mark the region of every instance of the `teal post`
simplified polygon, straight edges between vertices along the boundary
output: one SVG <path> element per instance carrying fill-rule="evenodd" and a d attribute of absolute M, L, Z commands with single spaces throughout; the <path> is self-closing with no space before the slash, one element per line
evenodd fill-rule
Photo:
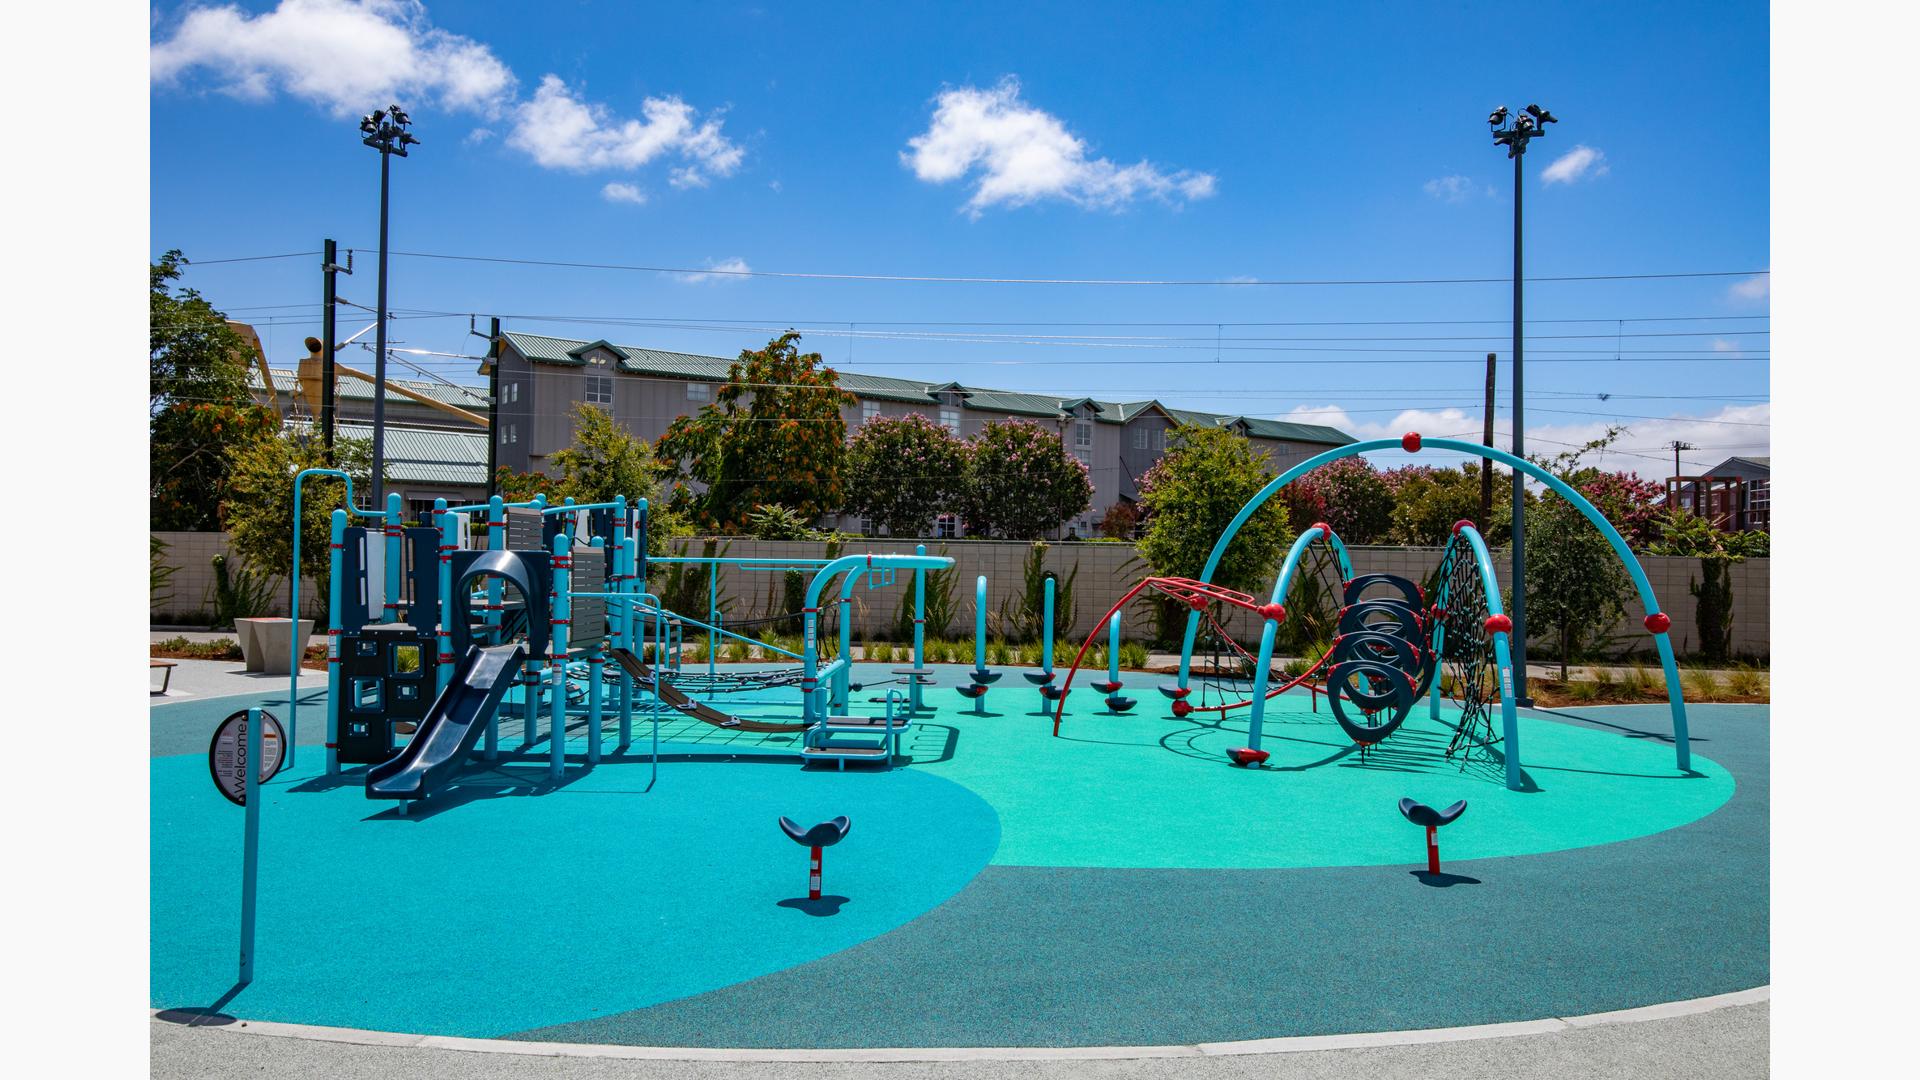
<path fill-rule="evenodd" d="M 985 575 L 976 578 L 975 600 L 976 616 L 975 670 L 983 673 L 987 671 L 987 609 L 988 581 Z"/>
<path fill-rule="evenodd" d="M 340 645 L 342 609 L 341 601 L 344 537 L 348 521 L 348 511 L 337 508 L 330 516 L 329 589 L 327 684 L 327 722 L 326 773 L 331 776 L 339 773 L 338 751 L 341 692 L 341 664 Z M 287 733 L 289 744 L 295 740 L 292 727 Z M 290 744 L 286 751 L 291 754 L 293 748 Z M 300 671 L 296 659 L 295 674 Z M 298 702 L 296 693 L 291 700 Z"/>
<path fill-rule="evenodd" d="M 1043 640 L 1042 661 L 1043 672 L 1053 673 L 1053 649 L 1055 633 L 1055 577 L 1049 573 L 1044 582 L 1043 620 L 1042 629 Z"/>
<path fill-rule="evenodd" d="M 1290 582 L 1302 559 L 1313 543 L 1324 538 L 1335 552 L 1342 581 L 1351 579 L 1353 575 L 1348 555 L 1338 536 L 1316 525 L 1302 533 L 1290 548 L 1270 595 L 1270 604 L 1281 605 L 1289 590 Z M 1248 749 L 1260 750 L 1272 658 L 1280 619 L 1264 619 L 1259 656 L 1254 673 L 1251 693 Z"/>
<path fill-rule="evenodd" d="M 926 570 L 915 568 L 914 576 L 913 667 L 917 670 L 924 668 L 925 579 Z M 920 676 L 914 675 L 909 677 L 909 710 L 916 713 L 922 710 L 922 690 Z M 925 556 L 927 552 L 926 544 L 918 544 L 915 553 L 919 556 Z"/>
<path fill-rule="evenodd" d="M 435 688 L 437 692 L 445 690 L 452 680 L 455 657 L 453 653 L 453 622 L 458 608 L 452 593 L 453 587 L 452 564 L 454 551 L 458 549 L 456 515 L 447 511 L 445 499 L 436 499 L 433 519 L 439 530 L 438 568 L 440 604 L 437 634 L 438 649 Z"/>
<path fill-rule="evenodd" d="M 601 756 L 602 688 L 605 658 L 603 650 L 604 639 L 597 639 L 587 644 L 590 650 L 588 658 L 589 683 L 588 692 L 588 727 L 587 760 L 589 766 L 598 765 Z M 603 607 L 611 618 L 615 605 L 612 601 L 602 600 Z M 604 548 L 604 539 L 596 535 L 591 542 L 594 548 Z M 613 552 L 603 551 L 605 555 L 611 556 Z"/>
<path fill-rule="evenodd" d="M 553 576 L 550 650 L 552 658 L 550 691 L 552 695 L 549 735 L 550 753 L 550 780 L 556 783 L 564 777 L 566 737 L 566 661 L 571 611 L 571 540 L 569 534 L 564 531 L 553 538 Z"/>
<path fill-rule="evenodd" d="M 624 753 L 630 746 L 634 683 L 631 676 L 622 665 L 619 675 L 619 739 L 617 752 Z M 622 570 L 617 591 L 630 595 L 636 592 L 636 538 L 629 534 L 621 538 L 619 549 Z M 645 650 L 633 633 L 633 612 L 635 605 L 631 600 L 621 601 L 618 644 L 639 657 Z"/>
<path fill-rule="evenodd" d="M 398 492 L 388 492 L 385 502 L 385 516 L 383 520 L 385 596 L 382 621 L 391 623 L 398 620 L 401 606 L 402 552 L 404 533 L 403 502 Z"/>
<path fill-rule="evenodd" d="M 254 978 L 259 836 L 262 795 L 258 781 L 262 749 L 262 709 L 250 706 L 247 713 L 246 728 L 246 758 L 243 771 L 244 779 L 243 871 L 238 982 L 243 985 L 250 984 Z"/>
<path fill-rule="evenodd" d="M 1511 790 L 1523 790 L 1524 780 L 1521 765 L 1515 696 L 1515 684 L 1508 633 L 1497 630 L 1493 635 L 1495 656 L 1500 682 L 1503 735 L 1503 751 L 1506 787 Z M 1469 544 L 1483 582 L 1490 616 L 1503 614 L 1498 581 L 1485 542 L 1475 528 L 1468 526 L 1459 531 Z M 1685 724 L 1682 718 L 1676 736 L 1684 754 L 1686 741 Z M 1659 635 L 1661 644 L 1666 645 L 1665 634 Z"/>
<path fill-rule="evenodd" d="M 1108 674 L 1110 683 L 1120 683 L 1119 658 L 1121 643 L 1121 634 L 1122 612 L 1116 611 L 1109 622 Z"/>
<path fill-rule="evenodd" d="M 484 620 L 491 644 L 500 645 L 499 635 L 503 622 L 503 582 L 489 574 L 486 579 L 486 610 Z M 500 495 L 489 497 L 487 508 L 487 542 L 489 550 L 505 550 L 505 502 Z M 484 760 L 496 760 L 498 756 L 499 708 L 488 717 L 483 756 Z"/>

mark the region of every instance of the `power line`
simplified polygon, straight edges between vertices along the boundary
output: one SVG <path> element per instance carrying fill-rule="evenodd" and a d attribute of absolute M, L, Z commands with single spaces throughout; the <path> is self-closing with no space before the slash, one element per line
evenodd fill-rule
<path fill-rule="evenodd" d="M 647 265 L 401 251 L 389 251 L 391 256 L 492 264 L 724 277 L 755 277 L 814 280 L 958 284 L 1031 284 L 1101 286 L 1264 286 L 1269 287 L 1380 286 L 1458 284 L 1510 284 L 1511 277 L 1414 278 L 1398 279 L 1156 279 L 985 277 L 741 270 Z M 1533 283 L 1680 279 L 1761 276 L 1771 271 L 1757 270 L 1542 276 L 1524 279 Z"/>

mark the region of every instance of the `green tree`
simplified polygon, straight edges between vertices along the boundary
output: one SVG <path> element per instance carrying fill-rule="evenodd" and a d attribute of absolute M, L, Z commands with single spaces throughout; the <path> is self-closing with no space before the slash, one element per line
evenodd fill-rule
<path fill-rule="evenodd" d="M 1036 540 L 1058 527 L 1065 520 L 1088 509 L 1094 490 L 1085 464 L 1068 453 L 1059 434 L 1035 423 L 1023 421 L 988 422 L 977 436 L 967 444 L 961 511 L 970 533 L 982 535 L 995 532 L 1008 539 Z"/>
<path fill-rule="evenodd" d="M 320 441 L 283 434 L 259 438 L 230 449 L 228 456 L 228 500 L 221 508 L 232 548 L 253 572 L 275 580 L 284 579 L 292 567 L 293 478 L 302 469 L 324 467 L 324 449 Z M 345 485 L 333 478 L 315 476 L 302 485 L 301 570 L 304 596 L 324 596 L 327 589 L 331 511 L 345 505 Z M 334 466 L 352 475 L 357 494 L 367 491 L 371 475 L 371 440 L 336 438 Z"/>
<path fill-rule="evenodd" d="M 1138 545 L 1142 558 L 1160 576 L 1198 577 L 1215 543 L 1241 508 L 1272 479 L 1263 456 L 1257 453 L 1245 437 L 1218 427 L 1184 426 L 1174 428 L 1165 454 L 1143 477 L 1139 501 L 1145 513 L 1145 526 Z M 1271 587 L 1271 578 L 1294 535 L 1285 505 L 1271 498 L 1248 519 L 1226 550 L 1212 581 L 1229 588 L 1253 591 Z"/>
<path fill-rule="evenodd" d="M 1563 498 L 1549 498 L 1528 514 L 1528 556 L 1526 568 L 1527 614 L 1529 629 L 1554 638 L 1559 645 L 1560 677 L 1566 679 L 1568 663 L 1578 649 L 1609 629 L 1624 614 L 1623 597 L 1629 582 L 1611 545 L 1582 514 Z"/>
<path fill-rule="evenodd" d="M 1331 526 L 1345 543 L 1352 545 L 1384 543 L 1389 537 L 1393 526 L 1394 497 L 1380 473 L 1360 457 L 1349 457 L 1320 466 L 1290 483 L 1282 494 L 1295 531 L 1302 531 L 1321 521 Z"/>
<path fill-rule="evenodd" d="M 646 442 L 634 436 L 606 410 L 584 401 L 574 406 L 575 425 L 572 445 L 551 455 L 561 477 L 550 486 L 549 495 L 555 497 L 572 497 L 580 503 L 607 502 L 624 495 L 630 504 L 644 497 L 653 505 L 659 505 L 660 470 Z"/>
<path fill-rule="evenodd" d="M 702 528 L 736 531 L 757 507 L 774 502 L 792 508 L 811 520 L 842 506 L 845 423 L 840 410 L 858 399 L 838 387 L 837 373 L 823 365 L 820 354 L 799 352 L 800 335 L 791 331 L 771 340 L 765 349 L 744 351 L 730 367 L 728 382 L 718 389 L 715 400 L 693 415 L 676 418 L 654 447 L 674 486 L 672 503 Z M 703 484 L 706 490 L 695 494 L 688 482 Z"/>
<path fill-rule="evenodd" d="M 1387 538 L 1390 543 L 1412 546 L 1444 546 L 1456 521 L 1473 520 L 1490 545 L 1505 543 L 1511 534 L 1511 479 L 1502 475 L 1495 478 L 1492 521 L 1480 522 L 1481 463 L 1472 461 L 1456 468 L 1409 466 L 1387 471 L 1382 477 L 1392 494 L 1391 526 Z"/>
<path fill-rule="evenodd" d="M 879 417 L 864 424 L 851 440 L 846 455 L 846 513 L 868 518 L 896 537 L 927 536 L 936 516 L 953 508 L 958 499 L 966 460 L 965 445 L 946 428 L 917 413 L 895 418 Z"/>
<path fill-rule="evenodd" d="M 188 262 L 178 250 L 169 250 L 150 269 L 150 527 L 163 530 L 212 530 L 220 528 L 219 509 L 228 496 L 227 457 L 231 449 L 270 434 L 278 425 L 277 412 L 254 402 L 249 394 L 248 365 L 252 353 L 222 315 L 195 290 L 175 286 Z"/>

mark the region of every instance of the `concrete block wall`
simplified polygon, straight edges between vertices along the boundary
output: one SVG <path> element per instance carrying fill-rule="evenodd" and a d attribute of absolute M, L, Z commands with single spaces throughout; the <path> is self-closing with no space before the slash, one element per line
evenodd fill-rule
<path fill-rule="evenodd" d="M 229 539 L 223 532 L 163 532 L 152 533 L 169 546 L 163 560 L 176 569 L 169 582 L 167 599 L 150 603 L 150 619 L 157 622 L 162 615 L 183 617 L 211 611 L 215 577 L 211 561 L 216 554 L 225 554 L 242 566 L 246 564 L 231 553 Z M 302 582 L 302 609 L 307 616 L 325 615 L 325 594 L 316 596 L 311 582 Z M 284 614 L 287 594 L 287 584 L 283 579 L 278 582 L 278 614 Z"/>
<path fill-rule="evenodd" d="M 1148 572 L 1131 544 L 1055 542 L 1049 545 L 1046 565 L 1064 577 L 1078 565 L 1071 627 L 1063 616 L 1059 635 L 1082 640 L 1099 617 Z M 956 559 L 955 614 L 948 637 L 970 638 L 974 621 L 974 580 L 981 573 L 988 577 L 989 632 L 996 632 L 1000 613 L 1015 608 L 1030 545 L 1018 542 L 954 540 L 927 542 L 929 553 L 944 553 Z M 179 569 L 172 579 L 173 599 L 150 612 L 190 612 L 209 608 L 213 578 L 211 557 L 228 549 L 226 536 L 218 533 L 156 533 L 169 544 L 168 560 Z M 1735 615 L 1732 647 L 1736 653 L 1766 656 L 1770 653 L 1770 559 L 1752 559 L 1732 566 Z M 1699 560 L 1650 556 L 1641 559 L 1658 598 L 1673 622 L 1671 635 L 1682 655 L 1697 650 L 1696 603 L 1688 588 L 1699 580 Z M 728 567 L 721 574 L 722 591 L 730 597 L 729 622 L 777 613 L 784 583 L 781 573 Z M 1438 548 L 1358 547 L 1350 549 L 1357 573 L 1390 573 L 1419 582 L 1431 573 L 1442 553 Z M 854 595 L 856 637 L 886 632 L 892 627 L 903 591 L 911 589 L 911 576 L 903 573 L 892 587 L 869 590 L 863 582 Z M 727 556 L 746 558 L 824 559 L 826 545 L 819 542 L 775 542 L 738 538 L 720 542 Z M 913 553 L 914 543 L 881 538 L 844 543 L 840 554 L 867 552 Z M 1644 636 L 1638 603 L 1632 602 L 1612 633 L 1631 642 Z M 1150 635 L 1143 610 L 1130 608 L 1123 629 L 1128 639 Z M 1233 633 L 1251 636 L 1256 630 L 1254 617 L 1242 614 L 1227 621 Z M 324 598 L 303 587 L 303 613 L 324 615 Z M 1495 567 L 1503 588 L 1509 587 L 1508 562 L 1496 554 Z M 681 543 L 688 555 L 702 554 L 700 541 Z M 651 574 L 655 592 L 663 586 L 664 567 Z"/>

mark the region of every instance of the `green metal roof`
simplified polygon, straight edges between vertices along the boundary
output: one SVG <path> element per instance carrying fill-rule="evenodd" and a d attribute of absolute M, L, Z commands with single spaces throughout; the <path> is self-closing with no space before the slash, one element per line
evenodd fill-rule
<path fill-rule="evenodd" d="M 1069 408 L 1085 402 L 1096 408 L 1095 420 L 1106 423 L 1126 423 L 1151 408 L 1159 408 L 1177 422 L 1213 426 L 1243 424 L 1249 436 L 1331 445 L 1346 445 L 1357 440 L 1335 428 L 1254 417 L 1170 409 L 1153 400 L 1119 403 L 967 386 L 957 383 L 932 383 L 841 371 L 838 385 L 860 396 L 932 406 L 938 404 L 940 391 L 956 391 L 964 396 L 965 408 L 1022 416 L 1056 418 Z M 728 379 L 732 359 L 609 344 L 609 348 L 625 356 L 618 365 L 621 371 L 719 382 Z M 503 335 L 529 361 L 580 367 L 585 361 L 578 355 L 599 343 L 506 331 Z"/>
<path fill-rule="evenodd" d="M 461 432 L 427 429 L 388 424 L 385 429 L 384 453 L 389 460 L 388 475 L 391 480 L 471 486 L 483 486 L 487 483 L 488 435 L 484 432 Z M 373 433 L 371 424 L 339 422 L 335 432 L 342 437 L 371 439 Z"/>

